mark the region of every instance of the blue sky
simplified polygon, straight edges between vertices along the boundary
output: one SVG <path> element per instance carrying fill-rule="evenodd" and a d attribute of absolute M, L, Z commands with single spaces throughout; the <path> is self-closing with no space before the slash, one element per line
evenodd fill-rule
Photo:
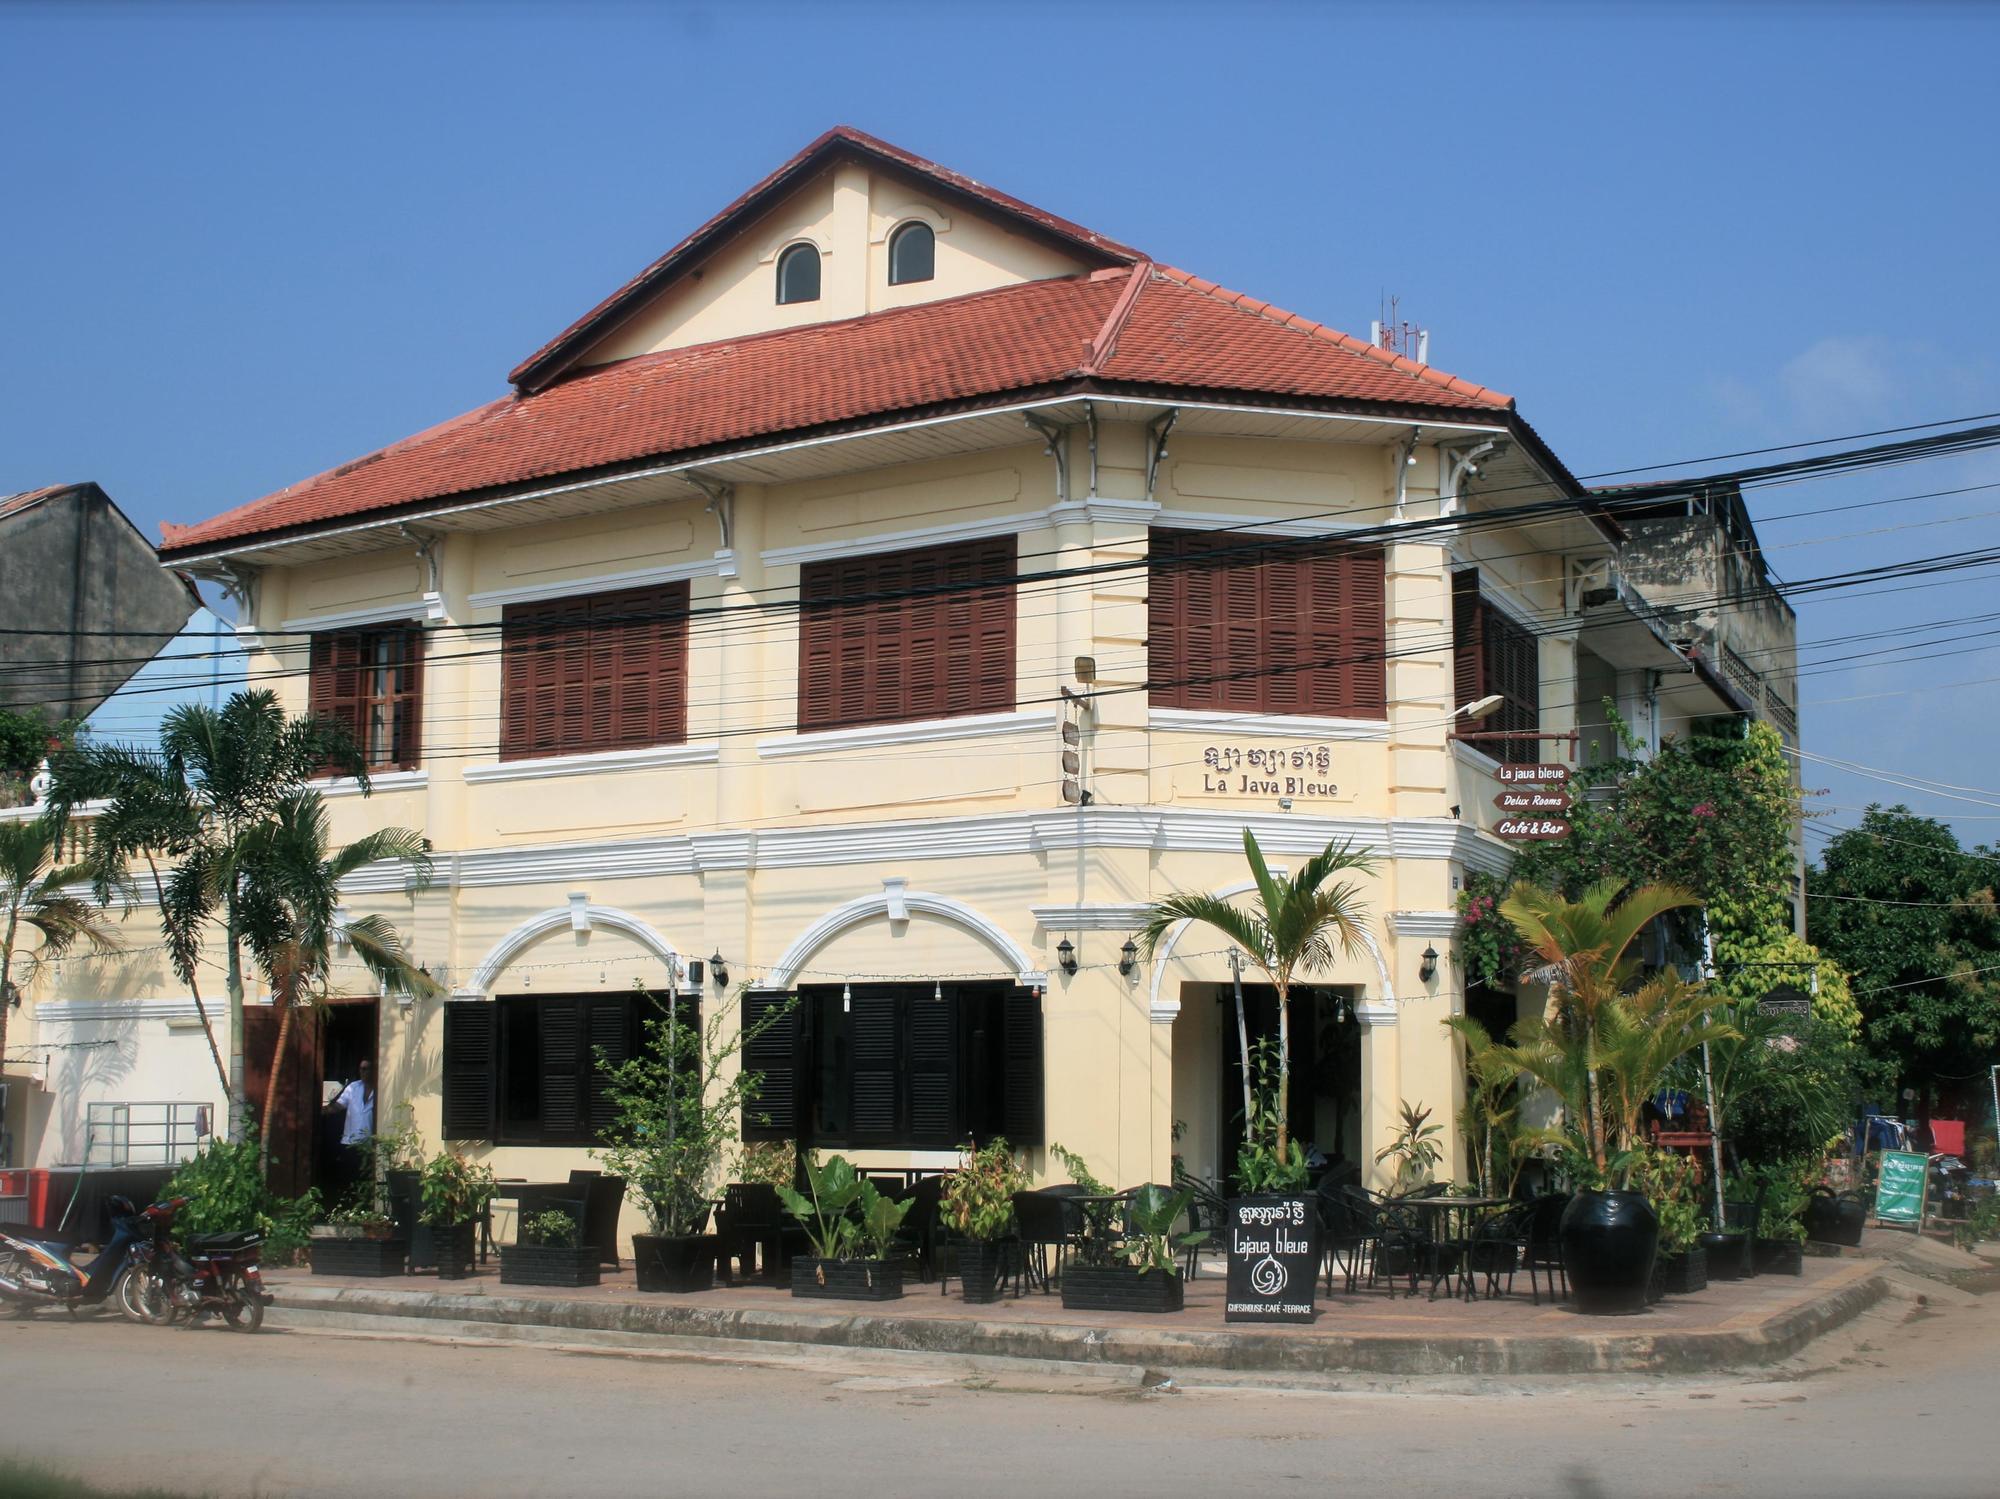
<path fill-rule="evenodd" d="M 0 203 L 0 491 L 93 477 L 149 532 L 235 505 L 499 394 L 512 363 L 831 122 L 853 123 L 1211 278 L 1362 333 L 1386 291 L 1431 332 L 1433 362 L 1515 395 L 1527 416 L 1579 474 L 2000 410 L 1991 62 L 2000 49 L 2000 10 L 1967 6 L 699 5 L 81 5 L 0 7 Z M 1850 824 L 1866 800 L 1905 798 L 1981 842 L 2000 833 L 1998 634 L 1814 672 L 1812 659 L 1882 646 L 1813 643 L 1877 629 L 1992 612 L 1990 573 L 1872 597 L 1826 595 L 1801 602 L 1805 744 L 1814 752 L 1970 789 L 1970 801 L 1813 765 L 1826 825 Z M 1760 493 L 1765 544 L 1780 575 L 1805 576 L 1994 542 L 2000 488 L 1820 516 L 1815 509 L 2000 480 L 2000 457 L 1986 456 Z"/>

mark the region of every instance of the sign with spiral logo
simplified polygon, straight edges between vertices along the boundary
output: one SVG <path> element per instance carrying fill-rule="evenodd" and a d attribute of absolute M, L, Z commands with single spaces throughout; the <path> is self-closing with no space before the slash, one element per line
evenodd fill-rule
<path fill-rule="evenodd" d="M 1232 1322 L 1310 1322 L 1315 1315 L 1318 1261 L 1317 1222 L 1311 1199 L 1301 1196 L 1262 1195 L 1231 1200 L 1227 1206 L 1227 1293 L 1224 1318 Z"/>

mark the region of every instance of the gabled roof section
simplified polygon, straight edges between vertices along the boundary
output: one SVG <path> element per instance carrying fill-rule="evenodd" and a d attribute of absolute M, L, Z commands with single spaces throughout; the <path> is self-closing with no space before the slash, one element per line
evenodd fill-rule
<path fill-rule="evenodd" d="M 588 347 L 677 276 L 700 261 L 739 228 L 752 221 L 786 193 L 833 161 L 847 156 L 874 162 L 919 178 L 932 190 L 996 213 L 1029 235 L 1056 242 L 1102 266 L 1129 265 L 1145 259 L 1140 252 L 847 125 L 831 128 L 700 227 L 510 372 L 509 381 L 522 394 L 531 394 L 561 377 Z"/>
<path fill-rule="evenodd" d="M 254 537 L 297 534 L 365 515 L 415 511 L 449 499 L 644 461 L 692 461 L 771 441 L 1024 399 L 1098 393 L 1292 401 L 1316 409 L 1501 418 L 1521 427 L 1508 397 L 1179 272 L 1142 262 L 1132 268 L 1035 281 L 858 317 L 679 348 L 589 368 L 534 393 L 514 393 L 385 448 L 193 527 L 165 526 L 164 556 L 177 557 Z"/>

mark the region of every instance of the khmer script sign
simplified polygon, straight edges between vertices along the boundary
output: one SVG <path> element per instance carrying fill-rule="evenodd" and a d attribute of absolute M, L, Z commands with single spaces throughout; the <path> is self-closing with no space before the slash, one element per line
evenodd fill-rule
<path fill-rule="evenodd" d="M 1203 791 L 1208 794 L 1333 799 L 1340 795 L 1341 787 L 1330 775 L 1332 754 L 1326 745 L 1269 748 L 1261 746 L 1209 745 L 1203 750 Z"/>
<path fill-rule="evenodd" d="M 1229 1322 L 1309 1322 L 1314 1319 L 1318 1266 L 1317 1219 L 1311 1199 L 1298 1196 L 1260 1195 L 1229 1200 L 1225 1215 L 1227 1270 L 1225 1320 Z"/>

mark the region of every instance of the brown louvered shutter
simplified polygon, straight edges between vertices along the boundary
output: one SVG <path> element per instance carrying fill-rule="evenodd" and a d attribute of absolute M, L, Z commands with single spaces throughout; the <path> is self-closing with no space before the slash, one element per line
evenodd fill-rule
<path fill-rule="evenodd" d="M 806 731 L 1006 710 L 1014 707 L 1015 540 L 1008 536 L 954 546 L 811 564 L 802 567 L 798 723 Z"/>
<path fill-rule="evenodd" d="M 1178 533 L 1155 529 L 1149 533 L 1148 598 L 1148 658 L 1149 702 L 1162 707 L 1180 706 L 1184 678 L 1188 675 L 1187 571 L 1181 561 Z"/>
<path fill-rule="evenodd" d="M 1531 733 L 1539 728 L 1539 656 L 1536 636 L 1483 601 L 1481 605 L 1486 686 L 1506 699 L 1501 711 L 1486 723 L 1493 729 L 1525 732 L 1523 738 L 1480 741 L 1486 752 L 1508 763 L 1532 763 L 1540 760 L 1540 740 Z"/>
<path fill-rule="evenodd" d="M 1484 650 L 1478 569 L 1465 569 L 1452 574 L 1451 624 L 1452 632 L 1455 706 L 1462 708 L 1484 695 Z"/>
<path fill-rule="evenodd" d="M 413 769 L 422 762 L 423 685 L 427 635 L 423 627 L 412 625 L 400 631 L 400 700 L 392 706 L 394 757 L 396 768 Z"/>
<path fill-rule="evenodd" d="M 1361 718 L 1386 718 L 1386 677 L 1386 556 L 1381 548 L 1345 549 L 1328 562 L 1328 571 L 1338 573 L 1341 611 L 1338 637 L 1332 644 L 1334 653 L 1342 658 L 1337 698 L 1329 697 L 1327 707 L 1311 707 L 1308 711 Z"/>
<path fill-rule="evenodd" d="M 578 753 L 685 742 L 689 584 L 681 582 L 580 598 L 507 606 L 503 616 L 502 759 Z"/>

